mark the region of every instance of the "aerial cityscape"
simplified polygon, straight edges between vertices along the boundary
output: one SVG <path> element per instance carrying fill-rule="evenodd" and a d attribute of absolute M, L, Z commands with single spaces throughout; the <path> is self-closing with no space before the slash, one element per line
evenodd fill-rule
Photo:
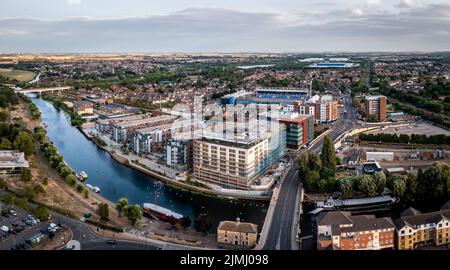
<path fill-rule="evenodd" d="M 0 6 L 0 250 L 15 252 L 25 250 L 142 250 L 164 253 L 169 250 L 198 251 L 280 251 L 369 250 L 450 250 L 450 4 L 445 1 L 333 1 L 326 7 L 304 1 L 265 1 L 259 5 L 252 1 L 239 4 L 226 1 L 172 1 L 158 5 L 140 1 L 115 2 L 100 11 L 101 0 L 39 1 L 39 5 L 20 0 Z M 247 264 L 268 264 L 267 257 L 252 257 Z"/>

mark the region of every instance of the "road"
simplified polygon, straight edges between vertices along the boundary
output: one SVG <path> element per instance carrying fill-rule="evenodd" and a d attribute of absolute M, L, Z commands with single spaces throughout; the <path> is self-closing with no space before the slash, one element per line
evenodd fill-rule
<path fill-rule="evenodd" d="M 296 215 L 296 201 L 299 196 L 298 192 L 302 184 L 298 179 L 297 173 L 298 165 L 298 154 L 293 154 L 291 157 L 293 161 L 293 165 L 285 178 L 280 185 L 280 189 L 273 216 L 273 221 L 270 226 L 265 244 L 263 249 L 268 250 L 287 250 L 298 249 L 298 245 L 296 241 L 295 223 L 297 218 Z M 357 123 L 356 114 L 355 110 L 352 104 L 352 100 L 349 92 L 344 95 L 344 107 L 347 112 L 347 114 L 342 113 L 340 118 L 331 127 L 332 130 L 330 134 L 333 140 L 343 133 L 354 127 Z M 311 147 L 309 151 L 317 153 L 322 149 L 323 139 L 316 142 L 316 144 Z"/>

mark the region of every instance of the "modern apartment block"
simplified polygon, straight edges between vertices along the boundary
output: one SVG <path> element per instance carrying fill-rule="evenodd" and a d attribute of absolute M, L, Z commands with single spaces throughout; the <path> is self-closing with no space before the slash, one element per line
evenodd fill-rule
<path fill-rule="evenodd" d="M 286 125 L 286 147 L 293 149 L 298 149 L 302 146 L 314 139 L 314 115 L 302 115 L 295 113 L 290 113 L 288 114 L 281 114 L 279 118 L 279 122 Z"/>
<path fill-rule="evenodd" d="M 165 115 L 158 115 L 160 116 L 155 116 L 147 118 L 140 119 L 120 122 L 113 124 L 112 129 L 112 139 L 119 143 L 125 143 L 134 130 L 136 130 L 150 127 L 160 125 L 172 123 L 175 119 L 179 118 L 177 116 Z"/>
<path fill-rule="evenodd" d="M 401 213 L 401 218 L 395 221 L 396 227 L 397 249 L 403 250 L 410 249 L 414 249 L 421 246 L 434 245 L 438 246 L 450 244 L 450 202 L 442 207 L 440 211 L 431 212 L 427 213 L 423 213 L 411 207 Z"/>
<path fill-rule="evenodd" d="M 339 116 L 339 106 L 337 101 L 321 100 L 314 103 L 314 113 L 315 121 L 319 123 L 327 123 L 332 122 L 337 120 Z"/>
<path fill-rule="evenodd" d="M 166 165 L 172 167 L 181 167 L 185 169 L 192 169 L 192 140 L 180 140 L 173 138 L 169 138 L 164 147 L 163 155 Z"/>
<path fill-rule="evenodd" d="M 387 117 L 386 110 L 387 101 L 385 96 L 379 95 L 375 95 L 377 96 L 366 96 L 365 99 L 365 113 L 367 118 L 371 115 L 375 115 L 377 120 L 377 121 L 381 122 L 386 121 Z"/>
<path fill-rule="evenodd" d="M 160 147 L 155 151 L 161 150 L 162 152 L 165 143 L 171 137 L 180 133 L 188 133 L 192 132 L 196 129 L 201 128 L 201 122 L 192 122 L 189 120 L 183 120 L 179 119 L 178 121 L 168 124 L 159 125 L 141 129 L 134 130 L 130 136 L 130 145 L 132 150 L 137 154 L 148 154 L 154 151 L 155 145 Z"/>
<path fill-rule="evenodd" d="M 339 211 L 321 212 L 317 217 L 317 250 L 333 249 L 344 250 L 369 250 L 394 249 L 394 242 L 395 226 L 391 218 L 377 218 L 372 215 L 353 215 L 349 212 Z"/>
<path fill-rule="evenodd" d="M 280 130 L 277 137 L 274 132 L 266 132 L 263 136 L 253 139 L 247 134 L 230 139 L 226 139 L 219 136 L 203 136 L 203 138 L 194 141 L 194 145 L 193 176 L 198 180 L 218 185 L 226 188 L 245 189 L 249 189 L 253 181 L 266 169 L 280 158 L 286 153 L 286 134 L 285 125 L 280 125 Z"/>
<path fill-rule="evenodd" d="M 258 233 L 257 226 L 258 225 L 241 221 L 238 218 L 237 221 L 224 221 L 220 222 L 217 231 L 217 242 L 219 243 L 235 245 L 243 246 L 248 247 L 252 247 L 256 246 Z"/>

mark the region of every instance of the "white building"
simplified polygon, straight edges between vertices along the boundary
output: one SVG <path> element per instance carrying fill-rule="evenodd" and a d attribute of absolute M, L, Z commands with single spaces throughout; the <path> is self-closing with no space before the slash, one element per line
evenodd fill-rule
<path fill-rule="evenodd" d="M 386 161 L 393 161 L 394 159 L 394 153 L 392 152 L 366 152 L 366 160 L 381 161 L 385 160 Z"/>
<path fill-rule="evenodd" d="M 25 158 L 24 153 L 20 152 L 16 150 L 2 150 L 4 151 L 0 151 L 0 174 L 18 174 L 22 168 L 26 168 L 30 167 L 28 162 Z"/>

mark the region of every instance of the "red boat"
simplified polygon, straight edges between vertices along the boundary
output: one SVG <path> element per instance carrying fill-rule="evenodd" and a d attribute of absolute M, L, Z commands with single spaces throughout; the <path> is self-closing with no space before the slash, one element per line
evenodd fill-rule
<path fill-rule="evenodd" d="M 182 221 L 183 219 L 183 215 L 177 213 L 171 210 L 154 204 L 148 203 L 144 203 L 143 205 L 143 209 L 144 213 L 156 219 L 167 222 L 172 222 L 176 223 Z"/>

